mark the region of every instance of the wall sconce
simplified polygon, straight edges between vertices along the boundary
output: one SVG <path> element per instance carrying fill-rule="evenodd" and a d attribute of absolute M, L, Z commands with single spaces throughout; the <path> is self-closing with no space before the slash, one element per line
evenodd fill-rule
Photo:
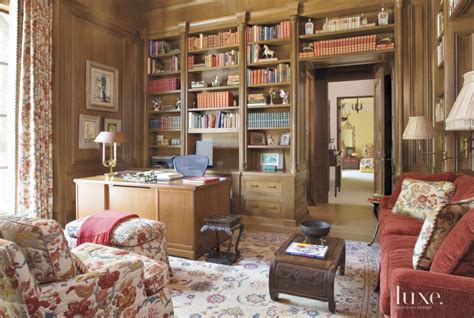
<path fill-rule="evenodd" d="M 110 172 L 103 175 L 110 178 L 117 174 L 112 169 L 116 167 L 117 161 L 117 144 L 127 143 L 127 139 L 122 132 L 113 132 L 103 131 L 95 138 L 94 142 L 98 143 L 102 143 L 102 163 L 106 168 L 110 168 Z M 108 143 L 110 146 L 110 157 L 106 161 L 106 149 Z"/>

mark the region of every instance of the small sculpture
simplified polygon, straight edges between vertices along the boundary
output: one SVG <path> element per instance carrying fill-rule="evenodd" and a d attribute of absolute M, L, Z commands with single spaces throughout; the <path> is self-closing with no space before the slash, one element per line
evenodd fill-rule
<path fill-rule="evenodd" d="M 305 33 L 306 35 L 310 35 L 314 33 L 314 24 L 309 17 L 307 24 L 306 22 L 305 27 Z"/>
<path fill-rule="evenodd" d="M 306 43 L 308 44 L 304 44 L 303 47 L 303 52 L 313 52 L 314 50 L 314 44 L 312 43 Z"/>
<path fill-rule="evenodd" d="M 273 105 L 273 99 L 277 96 L 277 92 L 273 89 L 275 88 L 270 88 L 268 92 L 269 92 L 270 101 L 270 105 Z"/>
<path fill-rule="evenodd" d="M 367 17 L 362 13 L 361 16 L 361 24 L 362 26 L 366 26 L 368 23 Z"/>
<path fill-rule="evenodd" d="M 274 145 L 274 139 L 272 135 L 268 135 L 267 138 L 267 145 Z"/>
<path fill-rule="evenodd" d="M 218 75 L 215 75 L 214 79 L 211 83 L 212 88 L 213 87 L 217 87 L 221 86 L 221 84 L 220 79 Z"/>
<path fill-rule="evenodd" d="M 283 105 L 284 104 L 288 104 L 289 98 L 289 93 L 284 91 L 285 90 L 281 89 L 280 88 L 279 95 L 282 100 Z"/>
<path fill-rule="evenodd" d="M 386 12 L 385 11 L 383 5 L 380 13 L 379 11 L 378 18 L 378 25 L 387 25 L 389 22 L 389 14 Z"/>
<path fill-rule="evenodd" d="M 180 97 L 178 97 L 176 103 L 176 108 L 177 110 L 181 110 L 182 102 Z"/>
<path fill-rule="evenodd" d="M 266 59 L 271 58 L 273 58 L 274 54 L 274 51 L 270 50 L 268 46 L 269 45 L 263 45 L 264 48 L 263 57 L 264 55 Z"/>
<path fill-rule="evenodd" d="M 151 103 L 152 103 L 153 110 L 155 111 L 159 111 L 161 110 L 161 106 L 162 102 L 161 97 L 156 97 L 154 98 L 153 98 Z"/>
<path fill-rule="evenodd" d="M 226 64 L 227 65 L 235 65 L 236 63 L 236 52 L 235 50 L 231 50 L 231 51 L 224 53 L 226 54 L 228 58 Z"/>

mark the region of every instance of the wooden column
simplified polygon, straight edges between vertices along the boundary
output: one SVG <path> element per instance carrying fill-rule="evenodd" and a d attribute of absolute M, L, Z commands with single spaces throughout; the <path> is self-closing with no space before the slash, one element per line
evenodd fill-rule
<path fill-rule="evenodd" d="M 395 48 L 394 81 L 394 93 L 393 118 L 394 125 L 393 126 L 393 169 L 396 179 L 400 175 L 403 170 L 403 158 L 402 135 L 404 127 L 403 126 L 403 101 L 402 97 L 403 93 L 403 83 L 402 52 L 403 48 L 402 33 L 403 17 L 402 12 L 404 1 L 402 0 L 397 0 L 395 3 L 394 12 L 395 32 L 394 30 L 395 42 Z"/>
<path fill-rule="evenodd" d="M 180 154 L 182 155 L 187 154 L 187 136 L 188 118 L 187 114 L 188 104 L 188 86 L 187 57 L 187 53 L 188 49 L 187 44 L 189 24 L 187 22 L 183 22 L 178 24 L 180 35 L 180 47 L 181 53 L 180 58 L 181 70 L 181 99 L 182 103 L 181 112 L 181 145 Z"/>
<path fill-rule="evenodd" d="M 299 41 L 298 38 L 299 34 L 298 25 L 298 16 L 299 2 L 287 4 L 288 10 L 290 13 L 290 33 L 291 51 L 290 55 L 291 69 L 291 78 L 290 101 L 291 107 L 290 111 L 291 117 L 291 137 L 290 144 L 291 146 L 290 151 L 291 163 L 288 169 L 291 173 L 295 173 L 297 165 L 297 150 L 298 146 L 297 142 L 298 123 L 297 118 L 299 109 L 298 100 L 298 85 L 299 73 L 298 54 L 299 50 L 298 45 Z M 304 108 L 304 105 L 300 106 Z"/>
<path fill-rule="evenodd" d="M 247 146 L 248 142 L 247 131 L 247 78 L 246 74 L 247 64 L 247 45 L 246 32 L 247 12 L 236 13 L 238 25 L 239 43 L 239 79 L 240 77 L 239 86 L 239 108 L 240 118 L 239 141 L 239 170 L 245 170 L 247 167 Z"/>

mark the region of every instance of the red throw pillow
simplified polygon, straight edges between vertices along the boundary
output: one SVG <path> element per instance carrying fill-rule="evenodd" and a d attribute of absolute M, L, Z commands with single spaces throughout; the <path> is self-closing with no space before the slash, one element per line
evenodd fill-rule
<path fill-rule="evenodd" d="M 472 209 L 465 214 L 446 237 L 443 241 L 433 260 L 430 271 L 438 273 L 451 274 L 463 276 L 474 277 L 474 209 Z"/>
<path fill-rule="evenodd" d="M 388 209 L 392 209 L 396 203 L 399 195 L 401 191 L 403 181 L 408 178 L 417 180 L 426 181 L 448 181 L 453 182 L 457 177 L 455 173 L 451 172 L 447 172 L 436 174 L 419 173 L 413 172 L 407 172 L 401 174 L 390 197 L 388 204 Z"/>
<path fill-rule="evenodd" d="M 453 201 L 458 201 L 473 198 L 474 196 L 474 177 L 472 176 L 461 174 L 456 178 L 455 182 L 456 190 L 453 196 Z"/>

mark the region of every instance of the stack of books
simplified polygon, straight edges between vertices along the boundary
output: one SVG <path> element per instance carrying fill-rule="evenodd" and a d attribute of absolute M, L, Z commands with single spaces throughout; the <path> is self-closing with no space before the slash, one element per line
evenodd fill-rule
<path fill-rule="evenodd" d="M 167 78 L 165 79 L 151 79 L 149 80 L 148 89 L 149 93 L 156 93 L 175 90 L 179 90 L 180 88 L 180 79 L 178 78 Z"/>
<path fill-rule="evenodd" d="M 197 94 L 197 108 L 209 108 L 226 107 L 233 106 L 234 98 L 233 93 L 228 91 L 223 91 L 225 92 L 221 92 L 201 93 Z"/>
<path fill-rule="evenodd" d="M 267 105 L 267 100 L 266 96 L 262 93 L 255 93 L 253 94 L 248 94 L 248 105 L 251 106 L 262 106 Z"/>
<path fill-rule="evenodd" d="M 252 113 L 248 114 L 248 128 L 259 128 L 268 127 L 272 128 L 285 127 L 289 127 L 290 123 L 290 116 L 289 112 L 268 112 L 264 113 Z"/>
<path fill-rule="evenodd" d="M 202 177 L 190 177 L 183 179 L 183 183 L 187 184 L 200 185 L 206 184 L 219 182 L 221 178 L 217 177 L 208 177 L 204 176 Z"/>
<path fill-rule="evenodd" d="M 149 124 L 149 128 L 152 129 L 180 129 L 181 127 L 181 117 L 179 116 L 165 116 L 163 117 L 150 119 Z"/>
<path fill-rule="evenodd" d="M 239 113 L 230 113 L 218 111 L 219 112 L 202 114 L 198 113 L 189 113 L 189 129 L 198 128 L 239 128 L 240 117 Z"/>
<path fill-rule="evenodd" d="M 326 29 L 321 30 L 317 30 L 316 33 L 329 32 L 348 30 L 362 28 L 360 27 L 373 26 L 375 25 L 375 23 L 369 24 L 361 25 L 361 17 L 359 16 L 353 16 L 351 17 L 340 18 L 328 19 L 327 21 L 327 25 Z"/>
<path fill-rule="evenodd" d="M 290 38 L 290 21 L 283 21 L 276 25 L 266 26 L 262 26 L 258 25 L 252 26 L 247 27 L 247 38 L 248 42 L 253 42 L 270 40 L 282 38 Z"/>
<path fill-rule="evenodd" d="M 257 63 L 261 55 L 261 49 L 260 45 L 256 44 L 252 45 L 247 46 L 247 59 L 248 63 Z"/>
<path fill-rule="evenodd" d="M 339 54 L 352 53 L 366 51 L 372 51 L 376 49 L 376 35 L 368 35 L 366 36 L 362 36 L 346 38 L 330 40 L 318 41 L 314 42 L 314 56 L 321 56 Z"/>
<path fill-rule="evenodd" d="M 217 47 L 235 45 L 239 45 L 238 37 L 238 33 L 231 30 L 227 32 L 221 32 L 217 34 L 209 35 L 200 34 L 197 36 L 190 36 L 187 41 L 188 51 L 198 50 L 201 49 Z"/>
<path fill-rule="evenodd" d="M 247 81 L 249 85 L 255 84 L 270 83 L 288 82 L 290 79 L 290 72 L 291 68 L 289 64 L 280 64 L 276 67 L 261 69 L 253 70 L 247 69 Z"/>
<path fill-rule="evenodd" d="M 196 62 L 196 56 L 188 56 L 188 69 L 192 69 L 202 67 L 217 67 L 233 65 L 239 65 L 239 56 L 238 51 L 233 51 L 235 52 L 230 52 L 214 54 L 207 55 L 203 56 L 203 60 L 200 64 Z"/>
<path fill-rule="evenodd" d="M 171 56 L 170 58 L 162 61 L 157 60 L 152 58 L 148 58 L 147 68 L 148 72 L 148 74 L 157 74 L 165 72 L 175 72 L 179 71 L 179 57 L 175 56 Z"/>
<path fill-rule="evenodd" d="M 170 50 L 171 52 L 171 46 L 168 42 L 164 41 L 151 40 L 149 43 L 149 55 L 151 56 L 155 56 L 168 53 Z"/>
<path fill-rule="evenodd" d="M 320 245 L 304 243 L 292 242 L 288 247 L 285 252 L 290 255 L 302 256 L 307 257 L 320 259 L 324 259 L 327 253 L 328 249 L 328 245 Z"/>

